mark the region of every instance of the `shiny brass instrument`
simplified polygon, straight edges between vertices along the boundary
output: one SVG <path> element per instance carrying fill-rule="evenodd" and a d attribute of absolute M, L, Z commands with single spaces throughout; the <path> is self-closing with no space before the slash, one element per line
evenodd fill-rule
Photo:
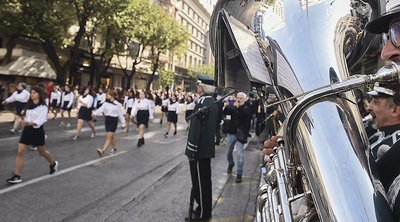
<path fill-rule="evenodd" d="M 210 39 L 216 62 L 216 80 L 220 86 L 236 88 L 242 90 L 255 90 L 264 95 L 272 93 L 278 97 L 280 107 L 286 118 L 280 132 L 283 138 L 275 149 L 275 154 L 271 156 L 272 162 L 264 165 L 258 197 L 257 221 L 392 221 L 391 211 L 385 197 L 384 190 L 376 175 L 374 162 L 370 160 L 369 144 L 353 90 L 365 86 L 370 87 L 376 82 L 399 82 L 400 64 L 392 63 L 370 75 L 350 75 L 350 70 L 361 63 L 365 54 L 372 48 L 379 46 L 380 38 L 364 31 L 365 23 L 381 13 L 383 2 L 377 1 L 343 0 L 256 1 L 252 0 L 219 0 L 212 15 L 210 31 Z"/>

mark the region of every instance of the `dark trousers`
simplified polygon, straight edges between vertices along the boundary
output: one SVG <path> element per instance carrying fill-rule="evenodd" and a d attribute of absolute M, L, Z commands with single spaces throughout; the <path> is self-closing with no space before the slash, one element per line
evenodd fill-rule
<path fill-rule="evenodd" d="M 196 210 L 196 214 L 198 213 L 199 217 L 202 218 L 207 219 L 211 218 L 212 202 L 212 194 L 211 171 L 211 158 L 202 158 L 197 160 L 189 161 L 191 176 L 192 183 L 192 187 L 194 194 L 195 200 L 198 205 Z"/>

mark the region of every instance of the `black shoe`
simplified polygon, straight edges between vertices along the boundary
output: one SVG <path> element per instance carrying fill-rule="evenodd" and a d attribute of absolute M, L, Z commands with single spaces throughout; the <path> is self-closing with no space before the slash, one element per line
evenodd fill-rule
<path fill-rule="evenodd" d="M 234 166 L 234 164 L 232 165 L 229 164 L 227 169 L 227 173 L 230 174 L 232 173 L 232 170 Z"/>
<path fill-rule="evenodd" d="M 237 175 L 235 182 L 238 183 L 242 183 L 242 175 Z"/>
<path fill-rule="evenodd" d="M 48 174 L 53 174 L 58 171 L 58 161 L 54 161 L 54 163 L 50 165 L 50 173 Z"/>
<path fill-rule="evenodd" d="M 144 138 L 140 139 L 142 140 L 142 145 L 146 144 L 145 143 Z"/>
<path fill-rule="evenodd" d="M 192 222 L 201 221 L 209 221 L 212 219 L 210 218 L 200 218 L 199 216 L 193 215 L 191 220 Z M 187 221 L 190 219 L 187 217 L 185 217 L 185 221 Z"/>
<path fill-rule="evenodd" d="M 175 130 L 173 135 L 175 136 L 177 134 L 177 130 L 176 132 Z"/>
<path fill-rule="evenodd" d="M 12 184 L 17 184 L 22 182 L 22 180 L 20 176 L 14 174 L 11 178 L 7 179 L 7 183 Z"/>
<path fill-rule="evenodd" d="M 160 124 L 164 123 L 162 122 L 164 121 L 160 120 Z"/>

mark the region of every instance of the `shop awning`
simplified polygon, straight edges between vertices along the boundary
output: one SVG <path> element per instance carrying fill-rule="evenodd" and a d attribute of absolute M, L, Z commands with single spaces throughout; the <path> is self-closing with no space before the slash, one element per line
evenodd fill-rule
<path fill-rule="evenodd" d="M 45 59 L 41 59 L 34 56 L 26 57 L 28 56 L 21 56 L 16 60 L 10 63 L 5 66 L 0 66 L 0 75 L 11 75 L 22 76 L 42 78 L 51 79 L 56 79 L 57 75 L 56 74 L 49 64 Z"/>

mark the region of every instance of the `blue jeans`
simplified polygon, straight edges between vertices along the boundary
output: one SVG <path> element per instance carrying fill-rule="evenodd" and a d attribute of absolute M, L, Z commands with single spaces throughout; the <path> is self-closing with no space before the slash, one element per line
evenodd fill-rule
<path fill-rule="evenodd" d="M 238 164 L 237 169 L 237 175 L 243 175 L 244 158 L 244 144 L 238 141 L 236 141 L 235 146 L 237 153 Z"/>
<path fill-rule="evenodd" d="M 236 134 L 233 134 L 227 133 L 226 139 L 227 141 L 226 148 L 227 146 L 227 158 L 229 165 L 233 166 L 234 165 L 233 152 L 234 147 L 237 140 Z"/>

